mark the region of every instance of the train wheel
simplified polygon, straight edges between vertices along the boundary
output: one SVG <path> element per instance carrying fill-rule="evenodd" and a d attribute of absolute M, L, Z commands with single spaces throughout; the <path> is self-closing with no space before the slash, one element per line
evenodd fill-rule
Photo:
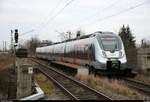
<path fill-rule="evenodd" d="M 87 67 L 89 68 L 89 74 L 91 75 L 92 74 L 92 70 L 91 67 Z"/>
<path fill-rule="evenodd" d="M 97 74 L 97 70 L 94 69 L 94 76 L 95 78 Z"/>
<path fill-rule="evenodd" d="M 97 72 L 93 67 L 89 67 L 89 74 L 92 75 L 96 76 Z"/>
<path fill-rule="evenodd" d="M 89 67 L 89 73 L 91 76 L 94 72 L 93 71 L 93 67 L 89 66 L 88 69 Z"/>

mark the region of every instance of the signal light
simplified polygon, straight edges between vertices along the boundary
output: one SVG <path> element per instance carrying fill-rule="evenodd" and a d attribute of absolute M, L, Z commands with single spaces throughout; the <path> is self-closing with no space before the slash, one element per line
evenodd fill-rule
<path fill-rule="evenodd" d="M 15 29 L 15 43 L 18 43 L 18 29 Z"/>

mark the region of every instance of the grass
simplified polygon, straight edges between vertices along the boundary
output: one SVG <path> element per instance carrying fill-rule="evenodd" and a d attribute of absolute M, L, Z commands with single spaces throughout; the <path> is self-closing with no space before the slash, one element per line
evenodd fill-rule
<path fill-rule="evenodd" d="M 7 99 L 8 89 L 9 79 L 9 75 L 8 71 L 9 73 L 8 69 L 4 69 L 6 70 L 1 71 L 0 76 L 0 97 L 2 94 L 2 96 L 0 99 L 1 101 L 1 98 L 3 99 Z"/>
<path fill-rule="evenodd" d="M 50 94 L 52 94 L 54 90 L 54 86 L 53 83 L 48 80 L 44 75 L 40 73 L 36 73 L 35 78 L 36 81 L 44 92 L 45 96 L 46 99 Z"/>
<path fill-rule="evenodd" d="M 135 91 L 132 90 L 128 88 L 126 84 L 122 81 L 114 80 L 116 79 L 109 80 L 108 78 L 100 77 L 95 77 L 92 75 L 86 76 L 80 75 L 79 75 L 75 76 L 75 77 L 80 80 L 85 82 L 86 84 L 90 84 L 89 85 L 97 90 L 108 90 L 112 92 L 114 95 L 114 93 L 117 94 L 128 97 L 132 98 L 130 97 L 139 97 L 139 94 Z"/>
<path fill-rule="evenodd" d="M 8 97 L 8 92 L 9 78 L 9 74 L 10 76 L 9 71 L 9 67 L 10 69 L 12 62 L 13 64 L 14 58 L 12 57 L 8 54 L 0 54 L 0 96 L 3 96 L 1 97 L 0 98 L 1 99 L 7 99 Z"/>
<path fill-rule="evenodd" d="M 150 77 L 149 77 L 145 75 L 139 74 L 133 79 L 141 81 L 145 83 L 150 84 Z"/>
<path fill-rule="evenodd" d="M 8 54 L 1 54 L 0 57 L 0 71 L 6 68 L 9 68 L 7 67 L 11 65 L 9 64 L 12 64 L 14 60 L 14 58 Z"/>

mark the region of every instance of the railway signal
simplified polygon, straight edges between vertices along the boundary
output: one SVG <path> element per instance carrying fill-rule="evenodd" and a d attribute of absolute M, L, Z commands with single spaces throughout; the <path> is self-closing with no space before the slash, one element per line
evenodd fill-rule
<path fill-rule="evenodd" d="M 15 29 L 15 43 L 18 43 L 18 29 Z"/>

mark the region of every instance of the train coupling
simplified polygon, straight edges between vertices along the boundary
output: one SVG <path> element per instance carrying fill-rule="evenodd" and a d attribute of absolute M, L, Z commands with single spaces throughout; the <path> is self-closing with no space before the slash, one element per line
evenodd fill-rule
<path fill-rule="evenodd" d="M 106 63 L 107 70 L 114 70 L 115 69 L 120 70 L 120 61 L 117 59 L 108 59 L 107 64 Z"/>

